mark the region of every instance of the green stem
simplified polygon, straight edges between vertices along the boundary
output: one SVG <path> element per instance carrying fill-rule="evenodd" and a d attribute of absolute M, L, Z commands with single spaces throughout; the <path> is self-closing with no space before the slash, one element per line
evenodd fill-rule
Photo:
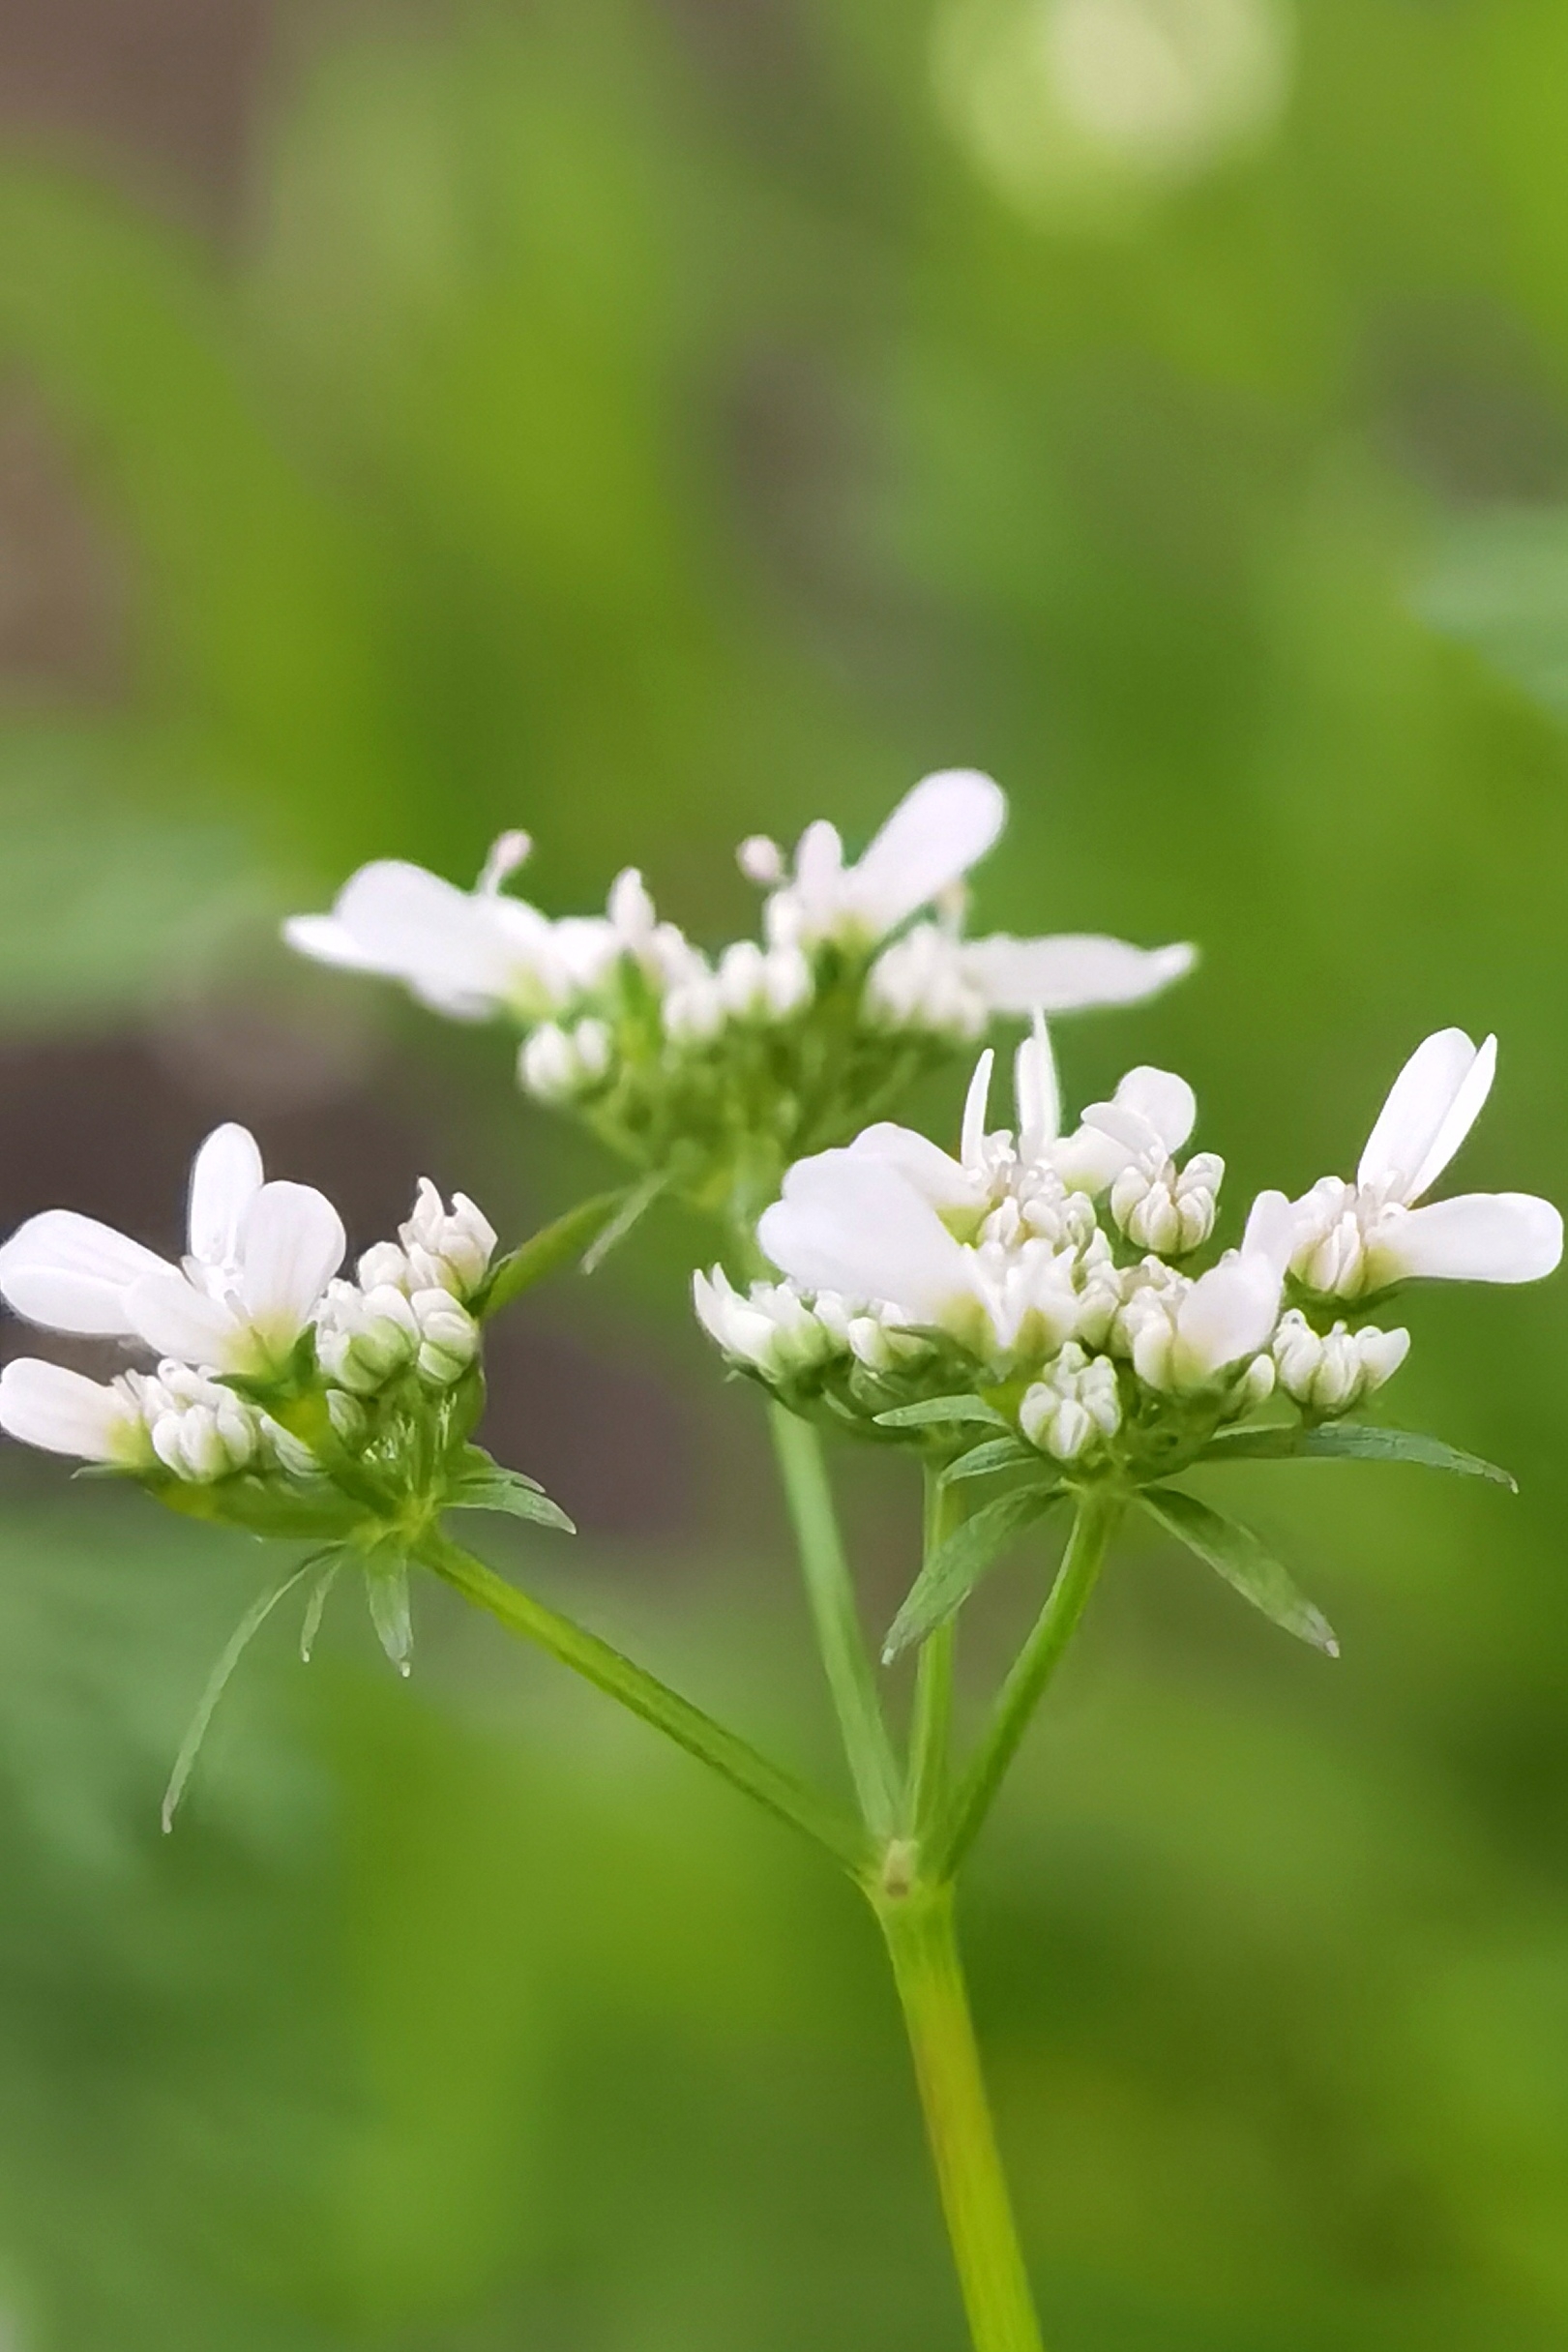
<path fill-rule="evenodd" d="M 899 1770 L 886 1726 L 839 1530 L 821 1444 L 814 1427 L 779 1403 L 769 1404 L 774 1444 L 795 1534 L 816 1637 L 862 1815 L 874 1837 L 891 1836 L 898 1822 L 901 1793 Z"/>
<path fill-rule="evenodd" d="M 981 1828 L 1002 1780 L 1047 1685 L 1081 1616 L 1102 1566 L 1109 1537 L 1125 1506 L 1121 1497 L 1108 1490 L 1087 1489 L 1080 1495 L 1071 1535 L 1050 1595 L 1004 1683 L 990 1723 L 932 1843 L 925 1864 L 935 1878 L 951 1878 Z"/>
<path fill-rule="evenodd" d="M 915 1838 L 933 1818 L 946 1794 L 957 1629 L 956 1617 L 934 1630 L 920 1647 L 912 1715 L 904 1823 L 907 1833 Z M 939 1471 L 928 1463 L 925 1477 L 924 1561 L 929 1562 L 964 1515 L 965 1503 L 962 1488 L 943 1485 Z"/>
<path fill-rule="evenodd" d="M 876 1904 L 904 2017 L 947 2226 L 975 2352 L 1042 2352 L 1041 2338 L 986 2094 L 954 1928 L 952 1889 L 921 1886 L 902 1900 L 882 1900 Z"/>
<path fill-rule="evenodd" d="M 416 1547 L 418 1559 L 471 1602 L 486 1609 L 508 1629 L 532 1642 L 646 1721 L 775 1815 L 821 1844 L 858 1878 L 869 1860 L 863 1835 L 831 1803 L 602 1640 L 509 1583 L 436 1529 L 430 1529 Z"/>

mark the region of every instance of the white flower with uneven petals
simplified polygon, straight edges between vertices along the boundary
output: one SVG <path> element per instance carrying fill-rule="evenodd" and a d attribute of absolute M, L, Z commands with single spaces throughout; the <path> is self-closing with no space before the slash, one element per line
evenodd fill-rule
<path fill-rule="evenodd" d="M 39 1358 L 13 1359 L 0 1373 L 0 1427 L 16 1440 L 47 1451 L 133 1471 L 151 1468 L 154 1457 L 138 1375 L 123 1375 L 109 1384 L 97 1383 L 76 1372 Z"/>
<path fill-rule="evenodd" d="M 0 1251 L 0 1295 L 24 1318 L 57 1329 L 138 1339 L 169 1358 L 221 1371 L 265 1376 L 284 1363 L 345 1253 L 345 1236 L 336 1208 L 315 1189 L 284 1181 L 265 1182 L 258 1149 L 247 1130 L 232 1124 L 216 1129 L 198 1151 L 191 1182 L 188 1254 L 178 1268 L 94 1220 L 54 1210 L 28 1220 Z"/>
<path fill-rule="evenodd" d="M 1495 1039 L 1490 1036 L 1478 1049 L 1461 1029 L 1449 1028 L 1428 1037 L 1407 1061 L 1391 1090 L 1364 1150 L 1354 1182 L 1325 1177 L 1295 1205 L 1290 1270 L 1306 1288 L 1321 1295 L 1354 1298 L 1408 1278 L 1429 1277 L 1514 1284 L 1539 1279 L 1553 1270 L 1561 1258 L 1563 1227 L 1560 1212 L 1543 1198 L 1512 1193 L 1468 1195 L 1423 1206 L 1416 1206 L 1456 1154 L 1487 1099 L 1495 1070 Z"/>
<path fill-rule="evenodd" d="M 460 1301 L 467 1301 L 482 1286 L 498 1242 L 495 1229 L 467 1195 L 456 1192 L 449 1210 L 433 1182 L 421 1178 L 411 1218 L 399 1228 L 399 1238 L 408 1265 L 408 1287 L 412 1290 L 444 1289 Z"/>
<path fill-rule="evenodd" d="M 831 823 L 820 819 L 808 827 L 798 844 L 789 879 L 779 879 L 764 908 L 764 923 L 770 945 L 808 947 L 829 941 L 867 948 L 955 888 L 995 843 L 1006 820 L 1006 799 L 991 778 L 970 770 L 948 770 L 927 776 L 905 795 L 857 862 L 845 866 L 841 836 Z M 756 836 L 741 847 L 742 870 L 770 883 L 784 874 L 784 859 L 775 846 Z"/>

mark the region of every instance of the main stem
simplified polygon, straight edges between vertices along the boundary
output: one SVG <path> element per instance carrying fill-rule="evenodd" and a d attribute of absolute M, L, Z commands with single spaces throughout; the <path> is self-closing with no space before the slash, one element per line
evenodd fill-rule
<path fill-rule="evenodd" d="M 954 1927 L 952 1888 L 942 1885 L 876 1902 L 905 2023 L 949 2236 L 975 2352 L 1042 2352 L 1042 2341 L 987 2099 Z"/>

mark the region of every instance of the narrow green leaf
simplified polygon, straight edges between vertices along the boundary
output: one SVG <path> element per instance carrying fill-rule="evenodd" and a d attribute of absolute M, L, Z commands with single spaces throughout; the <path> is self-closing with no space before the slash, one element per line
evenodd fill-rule
<path fill-rule="evenodd" d="M 1043 1514 L 1061 1490 L 1058 1486 L 1035 1486 L 1011 1492 L 983 1506 L 954 1531 L 927 1561 L 889 1631 L 882 1654 L 884 1665 L 952 1617 L 1011 1538 Z"/>
<path fill-rule="evenodd" d="M 1004 1430 L 1008 1425 L 1002 1415 L 983 1400 L 971 1393 L 926 1400 L 893 1409 L 875 1416 L 876 1425 L 888 1428 L 917 1428 L 934 1424 L 964 1422 L 981 1422 Z"/>
<path fill-rule="evenodd" d="M 388 1544 L 382 1544 L 365 1556 L 366 1593 L 371 1620 L 386 1655 L 403 1677 L 410 1675 L 413 1637 L 407 1559 Z"/>
<path fill-rule="evenodd" d="M 316 1554 L 306 1560 L 279 1584 L 260 1595 L 245 1612 L 210 1675 L 176 1757 L 162 1806 L 161 1818 L 163 1833 L 171 1832 L 175 1816 L 220 1700 L 246 1649 L 277 1606 L 331 1554 Z"/>
<path fill-rule="evenodd" d="M 537 1524 L 575 1533 L 574 1522 L 529 1478 L 490 1462 L 486 1469 L 466 1472 L 449 1492 L 443 1507 L 450 1509 L 482 1509 L 514 1515 Z"/>
<path fill-rule="evenodd" d="M 1299 1591 L 1286 1569 L 1247 1528 L 1223 1516 L 1198 1498 L 1171 1487 L 1143 1489 L 1139 1499 L 1152 1517 L 1278 1625 L 1334 1657 L 1339 1654 L 1339 1642 L 1327 1621 Z"/>
<path fill-rule="evenodd" d="M 1315 1426 L 1277 1424 L 1223 1431 L 1212 1439 L 1199 1458 L 1205 1461 L 1251 1459 L 1355 1459 L 1405 1462 L 1491 1481 L 1517 1493 L 1517 1483 L 1508 1471 L 1426 1434 L 1366 1424 L 1332 1422 Z"/>
<path fill-rule="evenodd" d="M 327 1556 L 327 1562 L 308 1600 L 301 1627 L 300 1653 L 302 1663 L 309 1664 L 312 1655 L 328 1598 L 343 1563 L 343 1554 L 340 1551 Z"/>
<path fill-rule="evenodd" d="M 943 1485 L 984 1476 L 1023 1464 L 1039 1464 L 1040 1456 L 1015 1437 L 1009 1435 L 980 1443 L 959 1457 L 942 1474 Z"/>
<path fill-rule="evenodd" d="M 597 1196 L 580 1204 L 538 1232 L 498 1263 L 472 1310 L 484 1319 L 493 1315 L 526 1290 L 566 1265 L 576 1262 L 609 1234 L 628 1209 L 639 1214 L 638 1196 L 648 1191 L 644 1183 Z"/>

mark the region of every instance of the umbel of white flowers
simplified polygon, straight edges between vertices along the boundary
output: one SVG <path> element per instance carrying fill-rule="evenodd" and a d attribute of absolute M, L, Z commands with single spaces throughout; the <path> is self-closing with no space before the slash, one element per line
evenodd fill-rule
<path fill-rule="evenodd" d="M 1410 1275 L 1522 1283 L 1549 1274 L 1562 1255 L 1562 1218 L 1548 1202 L 1524 1195 L 1474 1195 L 1420 1209 L 1410 1206 L 1455 1152 L 1487 1097 L 1495 1053 L 1450 1029 L 1426 1040 L 1395 1083 L 1352 1187 L 1329 1177 L 1297 1200 L 1266 1191 L 1252 1206 L 1241 1243 L 1201 1272 L 1190 1264 L 1214 1225 L 1224 1163 L 1206 1153 L 1176 1164 L 1197 1120 L 1193 1090 L 1174 1074 L 1139 1067 L 1065 1135 L 1044 1021 L 1017 1055 L 1015 1130 L 987 1130 L 991 1054 L 982 1056 L 971 1085 L 957 1159 L 904 1127 L 873 1123 L 849 1145 L 797 1162 L 758 1224 L 758 1241 L 784 1279 L 738 1294 L 719 1267 L 695 1278 L 696 1312 L 726 1355 L 804 1411 L 825 1408 L 867 1424 L 928 1401 L 972 1393 L 1033 1447 L 1086 1473 L 1153 1478 L 1280 1389 L 1309 1421 L 1343 1414 L 1393 1375 L 1408 1350 L 1407 1332 L 1327 1321 L 1326 1303 L 1369 1296 Z"/>
<path fill-rule="evenodd" d="M 995 1018 L 1138 1002 L 1189 970 L 1194 951 L 1182 944 L 1146 951 L 1105 936 L 964 937 L 965 878 L 1001 834 L 1006 798 L 989 776 L 958 769 L 928 776 L 906 795 L 857 860 L 846 861 L 838 830 L 822 819 L 808 826 L 790 861 L 775 843 L 754 836 L 738 852 L 743 871 L 765 889 L 761 940 L 741 939 L 710 957 L 658 914 L 637 872 L 627 870 L 612 884 L 605 915 L 552 920 L 503 888 L 531 850 L 525 833 L 502 836 L 472 893 L 404 861 L 376 861 L 349 878 L 330 914 L 293 917 L 284 934 L 296 949 L 329 964 L 398 979 L 432 1009 L 462 1019 L 509 1018 L 525 1031 L 518 1063 L 521 1085 L 540 1100 L 573 1106 L 615 1150 L 730 1215 L 766 1198 L 790 1156 L 850 1134 L 869 1109 L 883 1109 L 956 1045 L 977 1038 Z"/>
<path fill-rule="evenodd" d="M 254 1138 L 232 1123 L 209 1135 L 195 1158 L 189 1194 L 189 1250 L 177 1267 L 115 1230 L 69 1209 L 31 1217 L 0 1250 L 0 1295 L 17 1315 L 57 1331 L 120 1339 L 162 1358 L 155 1371 L 129 1370 L 106 1384 L 40 1358 L 16 1358 L 0 1373 L 0 1428 L 35 1446 L 192 1486 L 244 1480 L 247 1494 L 234 1496 L 237 1517 L 261 1484 L 309 1489 L 327 1470 L 309 1443 L 278 1417 L 312 1385 L 325 1405 L 331 1451 L 386 1442 L 376 1410 L 452 1389 L 476 1362 L 481 1335 L 471 1305 L 482 1290 L 496 1244 L 494 1229 L 462 1194 L 449 1210 L 427 1180 L 397 1243 L 376 1244 L 360 1262 L 358 1282 L 337 1279 L 347 1243 L 334 1206 L 311 1186 L 266 1181 Z"/>

